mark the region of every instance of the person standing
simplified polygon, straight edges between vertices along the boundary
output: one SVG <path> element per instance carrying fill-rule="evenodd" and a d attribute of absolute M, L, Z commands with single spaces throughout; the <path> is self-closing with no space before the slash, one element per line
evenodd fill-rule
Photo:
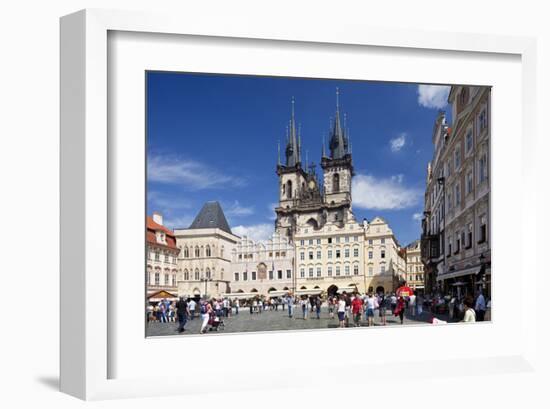
<path fill-rule="evenodd" d="M 337 310 L 338 317 L 340 326 L 340 328 L 344 328 L 346 326 L 345 325 L 346 303 L 344 297 L 342 295 L 338 297 Z"/>
<path fill-rule="evenodd" d="M 482 292 L 483 291 L 478 291 L 478 296 L 476 300 L 475 305 L 476 321 L 484 321 L 485 317 L 486 307 L 486 303 L 485 298 Z"/>
<path fill-rule="evenodd" d="M 355 327 L 359 327 L 360 325 L 361 316 L 363 312 L 363 302 L 359 296 L 355 296 L 353 300 L 351 306 L 354 322 Z"/>
<path fill-rule="evenodd" d="M 286 302 L 288 309 L 288 317 L 291 318 L 293 317 L 293 303 L 294 301 L 292 295 L 288 294 L 286 298 Z"/>
<path fill-rule="evenodd" d="M 335 301 L 335 299 L 332 295 L 328 300 L 328 307 L 329 315 L 331 319 L 334 319 Z"/>
<path fill-rule="evenodd" d="M 235 297 L 234 303 L 235 311 L 235 315 L 238 315 L 239 313 L 239 300 L 236 298 Z"/>
<path fill-rule="evenodd" d="M 194 299 L 191 299 L 188 304 L 188 307 L 191 321 L 192 320 L 194 320 L 195 313 L 196 307 L 196 303 Z"/>
<path fill-rule="evenodd" d="M 464 313 L 464 317 L 462 321 L 460 322 L 472 323 L 476 322 L 476 312 L 473 307 L 474 307 L 474 305 L 473 298 L 470 296 L 466 296 L 463 302 L 465 310 Z"/>
<path fill-rule="evenodd" d="M 302 311 L 303 315 L 303 319 L 306 320 L 307 320 L 308 308 L 308 299 L 306 298 L 302 298 L 301 303 Z"/>
<path fill-rule="evenodd" d="M 390 306 L 392 314 L 394 314 L 397 306 L 397 298 L 395 294 L 396 293 L 392 293 L 390 297 Z"/>
<path fill-rule="evenodd" d="M 387 298 L 384 293 L 380 295 L 379 306 L 379 315 L 381 323 L 381 325 L 386 325 L 386 314 L 388 306 L 390 300 L 388 296 Z"/>
<path fill-rule="evenodd" d="M 394 316 L 399 316 L 401 325 L 403 324 L 404 316 L 404 314 L 406 306 L 405 300 L 401 295 L 397 301 L 397 305 L 394 311 Z"/>
<path fill-rule="evenodd" d="M 180 334 L 181 333 L 185 331 L 185 326 L 187 321 L 188 313 L 188 304 L 185 298 L 184 297 L 180 297 L 178 302 L 176 304 L 176 311 L 179 325 L 177 330 Z"/>
<path fill-rule="evenodd" d="M 371 292 L 366 300 L 366 314 L 367 322 L 368 326 L 374 326 L 374 311 L 376 307 L 376 300 Z"/>
<path fill-rule="evenodd" d="M 412 317 L 416 316 L 416 294 L 414 293 L 412 293 L 409 298 L 409 310 Z"/>

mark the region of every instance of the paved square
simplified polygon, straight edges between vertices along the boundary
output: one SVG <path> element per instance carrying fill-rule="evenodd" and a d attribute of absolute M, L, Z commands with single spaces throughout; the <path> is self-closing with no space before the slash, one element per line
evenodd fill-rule
<path fill-rule="evenodd" d="M 301 308 L 295 308 L 293 318 L 288 318 L 288 311 L 280 308 L 276 311 L 266 310 L 260 313 L 250 314 L 248 308 L 241 308 L 238 315 L 234 314 L 230 317 L 222 318 L 226 327 L 217 331 L 208 331 L 208 334 L 225 333 L 233 333 L 267 331 L 294 330 L 302 329 L 339 328 L 339 322 L 337 316 L 331 319 L 327 308 L 323 306 L 320 319 L 317 319 L 315 313 L 308 312 L 308 319 L 303 319 Z M 147 324 L 146 336 L 155 336 L 178 335 L 199 334 L 202 321 L 197 315 L 194 320 L 188 320 L 183 334 L 177 334 L 178 322 L 165 323 L 153 322 Z M 424 324 L 429 324 L 434 315 L 428 311 L 414 317 L 406 314 L 403 325 Z M 395 317 L 388 311 L 386 316 L 387 326 L 400 326 L 399 317 Z M 381 327 L 381 319 L 376 310 L 374 321 L 375 327 Z M 363 313 L 360 327 L 368 327 L 365 316 Z M 446 317 L 437 316 L 437 318 L 446 320 Z"/>

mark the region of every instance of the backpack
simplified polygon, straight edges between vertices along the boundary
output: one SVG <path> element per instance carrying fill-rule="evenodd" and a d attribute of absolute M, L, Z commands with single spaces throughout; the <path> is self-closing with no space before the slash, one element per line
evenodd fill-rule
<path fill-rule="evenodd" d="M 207 310 L 206 308 L 206 304 L 202 304 L 200 307 L 200 313 L 202 314 L 206 314 Z"/>

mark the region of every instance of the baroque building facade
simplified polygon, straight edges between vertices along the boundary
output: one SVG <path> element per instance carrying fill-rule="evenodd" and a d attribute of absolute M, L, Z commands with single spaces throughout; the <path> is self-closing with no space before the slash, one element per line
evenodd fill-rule
<path fill-rule="evenodd" d="M 146 281 L 147 293 L 148 299 L 157 295 L 164 296 L 176 295 L 177 291 L 178 256 L 180 251 L 176 244 L 174 233 L 163 225 L 163 218 L 159 213 L 155 213 L 150 217 L 146 217 L 146 252 L 147 256 L 146 267 Z"/>
<path fill-rule="evenodd" d="M 440 113 L 436 120 L 433 133 L 434 155 L 432 162 L 428 165 L 422 240 L 422 260 L 426 268 L 426 285 L 428 291 L 435 292 L 453 293 L 460 295 L 467 293 L 473 294 L 477 290 L 483 290 L 490 295 L 491 268 L 490 233 L 490 141 L 491 89 L 487 87 L 463 86 L 452 86 L 448 100 L 451 105 L 453 122 L 452 126 L 448 124 L 444 113 Z"/>
<path fill-rule="evenodd" d="M 405 247 L 407 264 L 406 265 L 406 280 L 410 288 L 414 290 L 424 290 L 424 266 L 421 259 L 421 249 L 420 240 L 416 240 Z"/>

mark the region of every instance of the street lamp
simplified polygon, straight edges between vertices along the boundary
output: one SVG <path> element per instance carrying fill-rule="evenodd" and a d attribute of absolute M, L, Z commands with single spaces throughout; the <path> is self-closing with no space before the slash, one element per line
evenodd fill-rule
<path fill-rule="evenodd" d="M 205 289 L 204 294 L 206 300 L 207 297 L 207 283 L 210 281 L 212 281 L 212 279 L 211 277 L 207 277 L 201 276 L 200 281 L 205 283 Z"/>

